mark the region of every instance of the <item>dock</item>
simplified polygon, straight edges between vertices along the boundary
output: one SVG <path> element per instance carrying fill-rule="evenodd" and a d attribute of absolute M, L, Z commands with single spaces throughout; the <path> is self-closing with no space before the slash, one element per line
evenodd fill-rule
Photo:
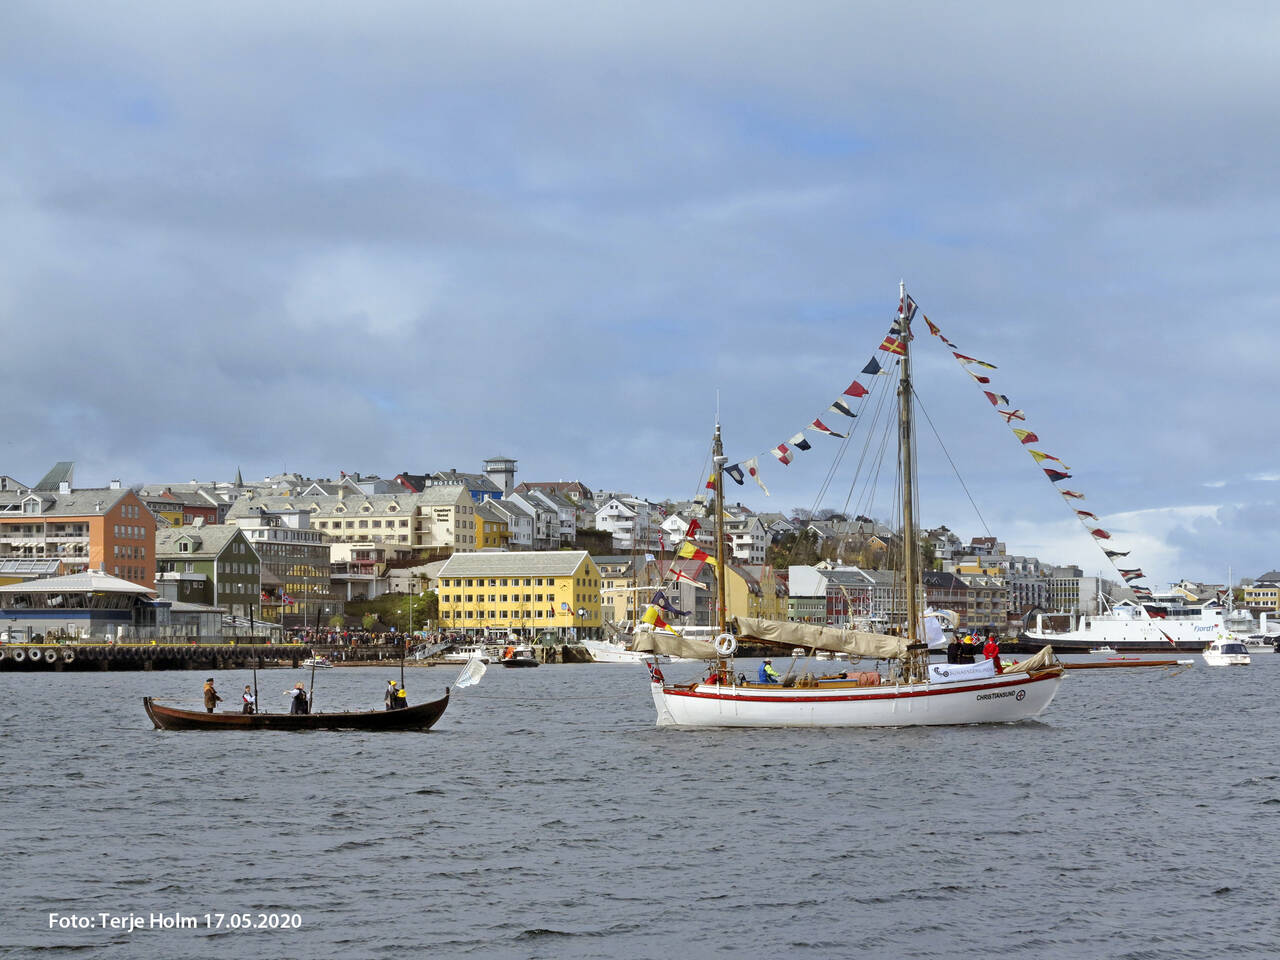
<path fill-rule="evenodd" d="M 71 671 L 229 669 L 281 667 L 298 667 L 311 653 L 311 648 L 301 644 L 283 644 L 238 642 L 208 643 L 193 641 L 184 642 L 158 642 L 6 643 L 0 647 L 0 672 L 54 672 Z"/>

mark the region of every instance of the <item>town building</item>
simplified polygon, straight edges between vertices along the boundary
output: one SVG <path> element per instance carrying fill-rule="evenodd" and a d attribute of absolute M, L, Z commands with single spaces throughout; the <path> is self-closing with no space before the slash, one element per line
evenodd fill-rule
<path fill-rule="evenodd" d="M 584 629 L 588 636 L 598 636 L 603 622 L 601 603 L 601 574 L 593 559 L 584 551 L 534 551 L 530 552 L 457 553 L 448 559 L 438 573 L 439 618 L 442 628 L 472 634 L 516 635 L 531 638 L 548 634 L 561 641 Z"/>
<path fill-rule="evenodd" d="M 243 531 L 260 560 L 262 589 L 260 607 L 262 619 L 274 621 L 291 628 L 313 627 L 343 613 L 344 603 L 332 590 L 329 540 L 325 534 L 310 525 L 311 513 L 309 508 L 269 510 L 259 505 L 253 513 L 236 517 L 234 521 Z"/>
<path fill-rule="evenodd" d="M 476 544 L 477 550 L 507 549 L 511 538 L 511 533 L 506 514 L 493 506 L 500 501 L 489 500 L 475 504 Z"/>
<path fill-rule="evenodd" d="M 657 553 L 662 550 L 662 519 L 654 505 L 643 499 L 626 496 L 612 496 L 595 511 L 595 528 L 611 535 L 615 552 L 626 553 L 633 551 Z"/>
<path fill-rule="evenodd" d="M 218 607 L 236 617 L 260 616 L 261 576 L 261 561 L 243 530 L 234 524 L 213 525 L 197 524 L 158 529 L 155 538 L 157 573 L 157 593 L 163 598 L 184 603 Z"/>
<path fill-rule="evenodd" d="M 1269 614 L 1280 612 L 1280 571 L 1270 571 L 1258 577 L 1252 585 L 1246 585 L 1243 589 L 1243 601 L 1245 606 L 1255 613 L 1265 612 Z"/>
<path fill-rule="evenodd" d="M 602 611 L 605 619 L 616 624 L 634 626 L 635 621 L 644 613 L 652 596 L 662 585 L 662 572 L 656 560 L 650 555 L 611 555 L 594 557 L 601 579 Z"/>
<path fill-rule="evenodd" d="M 93 569 L 151 588 L 155 585 L 155 517 L 136 494 L 113 480 L 109 488 L 73 488 L 73 462 L 60 462 L 36 486 L 0 491 L 0 560 L 60 560 L 69 575 Z"/>
<path fill-rule="evenodd" d="M 228 515 L 229 519 L 236 522 L 263 509 L 273 513 L 305 510 L 311 517 L 309 526 L 337 542 L 376 542 L 404 545 L 419 551 L 446 553 L 475 550 L 477 537 L 474 501 L 461 485 L 444 484 L 430 487 L 419 493 L 371 495 L 349 493 L 341 486 L 336 494 L 308 496 L 274 496 L 248 491 L 236 501 Z"/>

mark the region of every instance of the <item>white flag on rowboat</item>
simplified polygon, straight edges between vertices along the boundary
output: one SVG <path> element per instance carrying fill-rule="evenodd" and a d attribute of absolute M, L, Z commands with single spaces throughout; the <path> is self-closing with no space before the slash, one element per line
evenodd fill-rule
<path fill-rule="evenodd" d="M 464 688 L 478 683 L 486 671 L 487 667 L 483 660 L 478 657 L 472 657 L 464 666 L 454 684 L 455 689 Z"/>

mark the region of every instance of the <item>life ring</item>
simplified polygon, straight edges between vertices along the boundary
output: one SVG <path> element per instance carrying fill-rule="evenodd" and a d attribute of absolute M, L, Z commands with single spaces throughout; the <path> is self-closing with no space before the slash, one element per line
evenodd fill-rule
<path fill-rule="evenodd" d="M 12 657 L 15 663 L 21 663 L 25 661 L 26 657 L 26 652 L 21 648 L 15 648 L 12 652 Z"/>
<path fill-rule="evenodd" d="M 731 656 L 736 652 L 737 646 L 737 639 L 730 634 L 723 633 L 716 637 L 714 644 L 717 653 L 723 656 Z"/>
<path fill-rule="evenodd" d="M 53 650 L 46 650 L 43 655 L 45 662 L 51 664 L 55 663 L 58 657 L 57 652 Z"/>
<path fill-rule="evenodd" d="M 65 649 L 62 654 L 63 663 L 70 663 L 74 661 L 76 655 L 74 649 Z"/>

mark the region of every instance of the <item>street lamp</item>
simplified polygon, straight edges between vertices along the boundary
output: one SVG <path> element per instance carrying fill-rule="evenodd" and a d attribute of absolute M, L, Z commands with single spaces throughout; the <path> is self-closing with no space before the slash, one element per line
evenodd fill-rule
<path fill-rule="evenodd" d="M 578 607 L 576 611 L 577 618 L 580 623 L 587 613 L 587 610 L 583 607 Z M 575 629 L 575 640 L 580 640 L 577 627 Z"/>

